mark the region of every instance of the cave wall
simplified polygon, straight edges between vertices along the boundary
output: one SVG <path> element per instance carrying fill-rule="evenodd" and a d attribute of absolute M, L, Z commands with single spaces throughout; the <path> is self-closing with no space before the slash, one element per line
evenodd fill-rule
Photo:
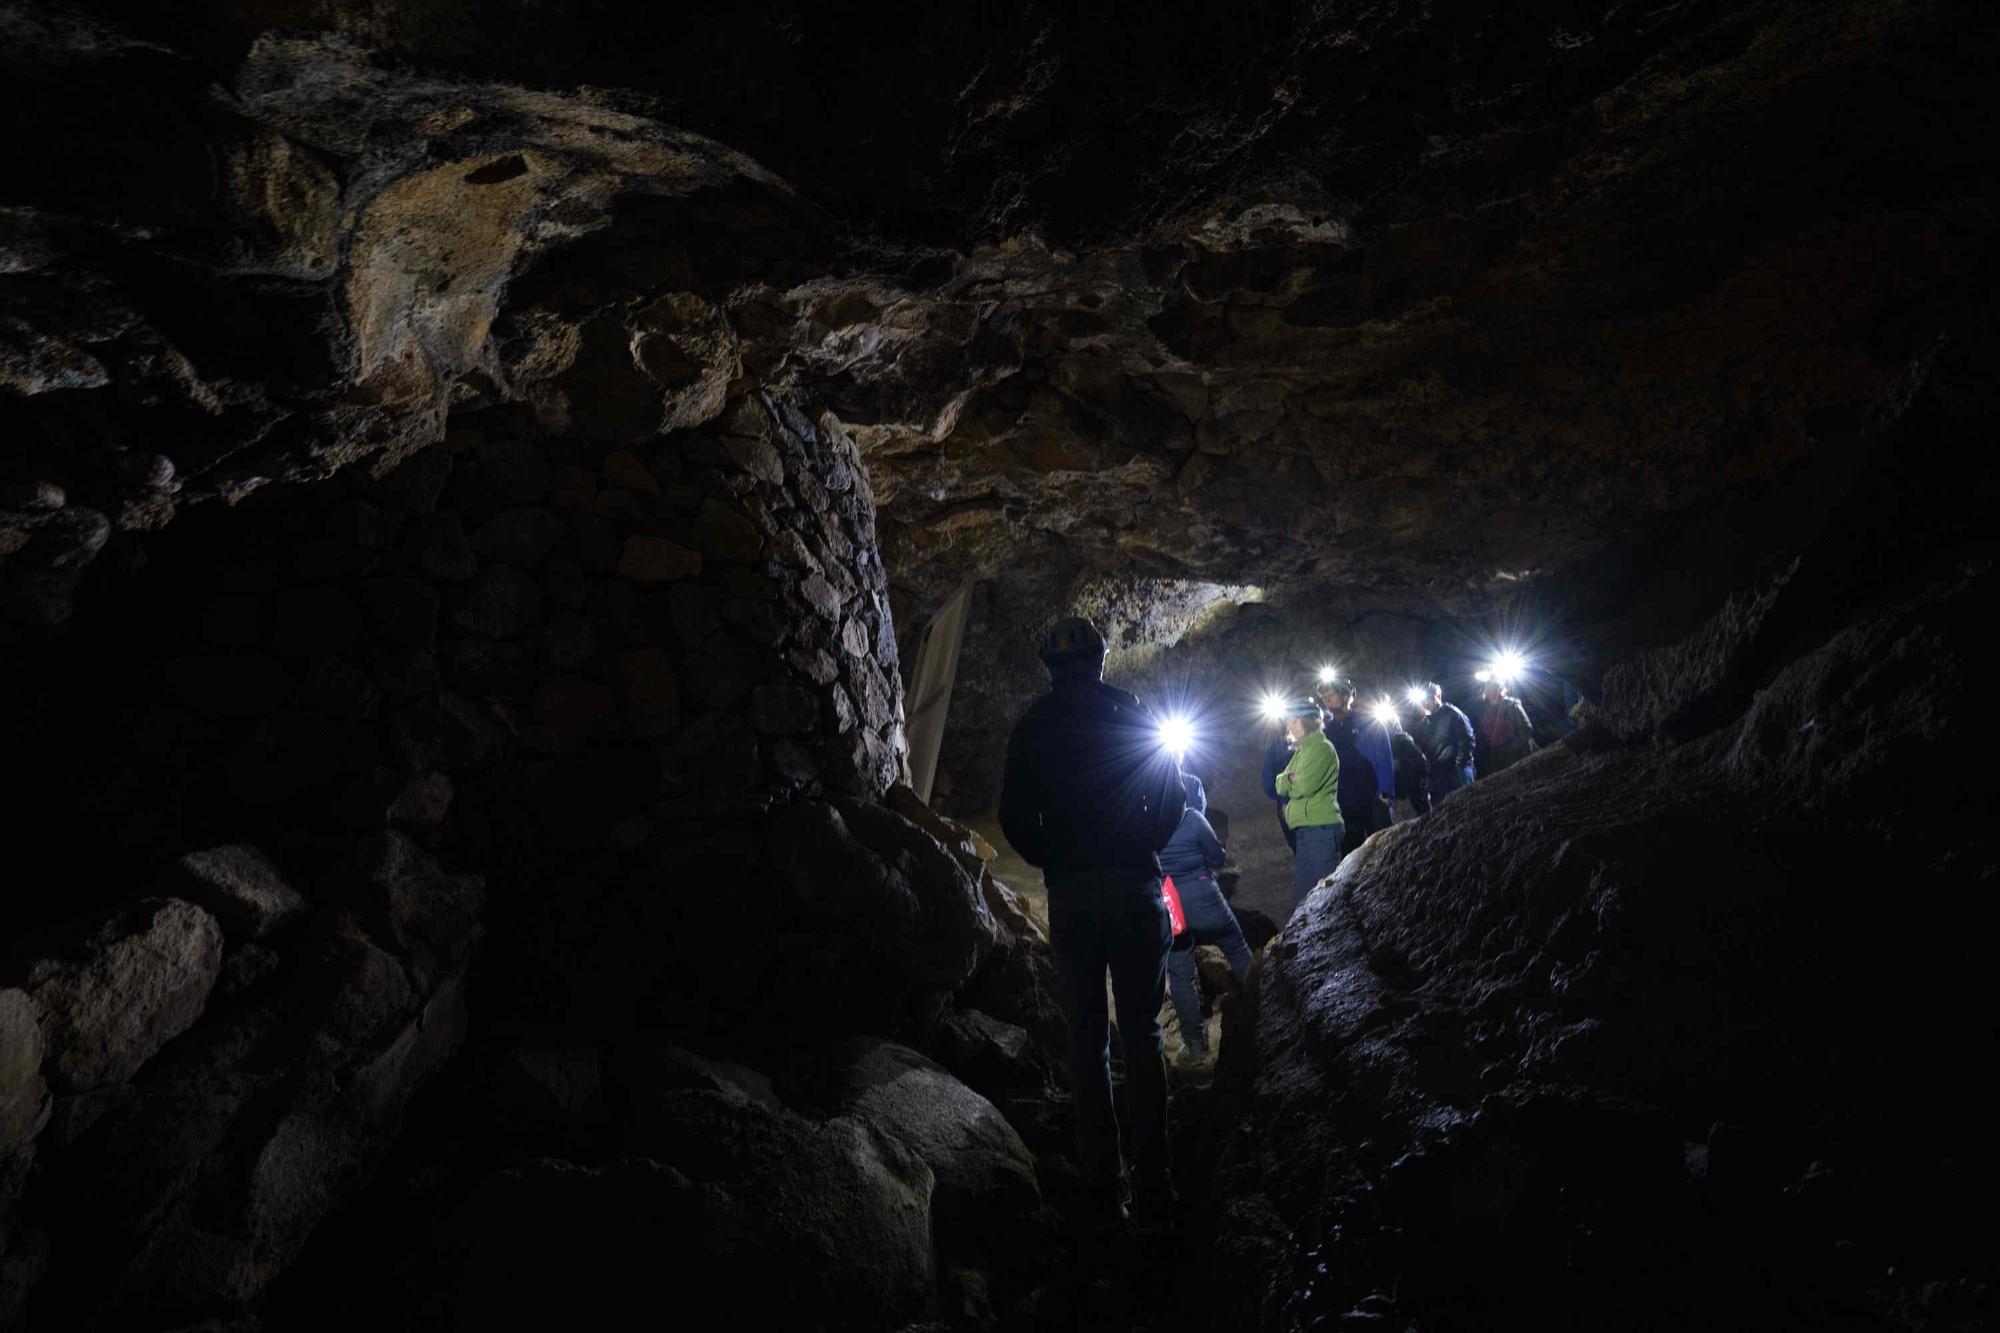
<path fill-rule="evenodd" d="M 357 468 L 311 488 L 277 488 L 162 537 L 56 640 L 15 658 L 21 692 L 9 749 L 42 775 L 24 813 L 63 854 L 70 889 L 18 905 L 8 951 L 8 1310 L 130 1312 L 249 1302 L 381 1157 L 409 1098 L 466 1037 L 468 962 L 479 951 L 479 1041 L 537 1025 L 599 1030 L 650 1023 L 707 1036 L 762 1021 L 801 994 L 839 986 L 851 994 L 831 1023 L 897 1027 L 908 981 L 948 991 L 976 959 L 982 908 L 965 902 L 955 955 L 908 961 L 925 922 L 882 920 L 844 947 L 785 957 L 774 898 L 745 911 L 722 886 L 783 875 L 765 849 L 774 810 L 828 797 L 879 801 L 904 772 L 899 688 L 867 485 L 849 444 L 780 399 L 745 393 L 712 435 L 668 434 L 638 451 L 542 434 L 525 413 L 478 413 L 378 479 Z M 820 822 L 814 872 L 832 875 L 855 847 Z M 808 916 L 865 910 L 853 899 L 792 904 Z M 124 1183 L 90 1210 L 68 1202 L 113 1179 Z M 55 873 L 53 858 L 22 858 L 22 874 Z"/>
<path fill-rule="evenodd" d="M 266 1298 L 382 1321 L 342 1271 L 396 1272 L 394 1317 L 422 1327 L 454 1291 L 500 1319 L 551 1232 L 610 1313 L 644 1261 L 601 1222 L 631 1208 L 675 1239 L 676 1277 L 723 1282 L 791 1322 L 832 1311 L 979 1312 L 980 1202 L 1039 1239 L 1019 1146 L 993 1130 L 994 1194 L 941 1186 L 954 1166 L 855 1089 L 909 1057 L 846 1044 L 882 1032 L 924 1048 L 991 1102 L 921 1079 L 976 1127 L 1002 1109 L 1060 1184 L 1063 1106 L 1049 1090 L 1047 962 L 967 835 L 893 786 L 900 764 L 890 586 L 912 625 L 963 579 L 983 579 L 949 766 L 953 810 L 986 807 L 1006 726 L 1041 683 L 1032 647 L 1053 614 L 1123 584 L 1269 584 L 1272 599 L 1113 662 L 1149 695 L 1315 666 L 1445 675 L 1458 625 L 1503 626 L 1516 588 L 1593 584 L 1578 616 L 1616 749 L 1544 758 L 1551 807 L 1590 832 L 1598 787 L 1655 781 L 1652 750 L 1704 744 L 1683 775 L 1743 794 L 1717 740 L 1784 665 L 1842 630 L 1839 587 L 1869 587 L 1895 643 L 1956 644 L 1865 575 L 1894 543 L 1863 544 L 1811 597 L 1774 594 L 1798 553 L 1871 528 L 1827 516 L 1864 411 L 1897 420 L 1917 391 L 1978 409 L 1991 348 L 1993 141 L 1978 134 L 1995 10 L 1955 0 L 1612 6 L 1267 5 L 1182 26 L 1029 6 L 968 21 L 948 7 L 612 15 L 601 7 L 489 5 L 474 19 L 422 3 L 38 4 L 0 1 L 0 101 L 15 132 L 0 205 L 0 615 L 15 803 L 0 1026 L 0 1308 L 51 1326 L 252 1311 Z M 1377 1186 L 1368 1102 L 1322 1105 L 1357 1042 L 1318 1023 L 1351 994 L 1352 921 L 1313 928 L 1292 992 L 1271 971 L 1272 1078 L 1243 1120 L 1274 1141 L 1304 1126 L 1342 1177 L 1319 1194 L 1239 1142 L 1228 1292 L 1317 1316 L 1399 1270 L 1393 1261 L 1321 1281 L 1311 1245 L 1374 1219 L 1346 1196 Z M 1503 900 L 1527 890 L 1468 829 L 1447 827 L 1419 878 Z M 1464 1112 L 1468 1085 L 1422 1023 L 1393 1036 L 1450 1096 L 1375 1100 L 1428 1125 Z M 1798 865 L 1863 808 L 1843 796 L 1770 833 Z M 1903 538 L 1993 485 L 1971 471 L 1899 508 Z M 1435 930 L 1403 880 L 1376 887 L 1374 928 Z M 1869 477 L 1882 496 L 1944 447 L 1909 435 Z M 1758 491 L 1827 468 L 1760 541 Z M 844 1273 L 811 1238 L 864 1232 L 883 1262 Z M 1931 764 L 1929 714 L 1891 718 L 1884 745 Z M 1385 1232 L 1470 1187 L 1439 1167 Z M 1814 685 L 1778 699 L 1826 701 L 1829 728 L 1867 715 L 1851 692 Z M 1604 669 L 1681 638 L 1731 593 L 1726 616 L 1688 646 Z M 1531 1040 L 1527 1090 L 1601 1086 L 1545 1071 Z M 1395 1003 L 1366 1009 L 1362 1039 L 1409 1016 Z M 1424 984 L 1387 954 L 1368 962 L 1394 988 Z M 1226 803 L 1258 806 L 1224 765 Z"/>

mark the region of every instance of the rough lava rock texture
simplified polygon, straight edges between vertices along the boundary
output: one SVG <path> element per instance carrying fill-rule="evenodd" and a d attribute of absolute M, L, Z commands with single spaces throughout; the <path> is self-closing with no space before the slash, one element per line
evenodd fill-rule
<path fill-rule="evenodd" d="M 222 932 L 212 916 L 185 900 L 149 900 L 97 930 L 72 955 L 40 960 L 28 970 L 27 985 L 42 1013 L 46 1044 L 45 1069 L 62 1090 L 78 1093 L 125 1081 L 162 1046 L 189 1028 L 200 1014 L 218 975 L 222 953 Z"/>
<path fill-rule="evenodd" d="M 1595 720 L 1569 742 L 1368 846 L 1281 936 L 1226 1012 L 1222 1087 L 1180 1089 L 1190 1190 L 1223 1225 L 1175 1252 L 1182 1281 L 1148 1284 L 1162 1320 L 1199 1301 L 1245 1325 L 1475 1324 L 1484 1299 L 1542 1323 L 1630 1324 L 1632 1305 L 1732 1322 L 1978 1322 L 1992 1287 L 1938 1208 L 1993 1175 L 1963 1054 L 1992 1046 L 1967 915 L 1990 883 L 1968 661 L 1990 580 L 1994 165 L 1991 7 L 1954 0 L 1251 4 L 1191 15 L 1116 8 L 749 4 L 695 14 L 500 0 L 470 10 L 406 0 L 0 3 L 0 627 L 19 828 L 0 968 L 0 1324 L 429 1327 L 612 1315 L 667 1262 L 690 1309 L 729 1294 L 795 1326 L 1132 1324 L 1059 1222 L 1076 1191 L 1051 953 L 973 835 L 904 789 L 903 649 L 955 588 L 976 592 L 937 800 L 951 814 L 985 813 L 1004 727 L 1041 682 L 1032 647 L 1061 609 L 1100 614 L 1147 693 L 1240 696 L 1309 668 L 1329 637 L 1356 671 L 1438 671 L 1505 625 L 1561 635 Z M 967 1234 L 953 1185 L 904 1140 L 996 1167 L 1013 1243 Z M 861 1116 L 830 1093 L 859 1041 L 927 1089 Z M 1223 764 L 1215 789 L 1255 837 L 1244 770 Z"/>
<path fill-rule="evenodd" d="M 10 81 L 28 154 L 10 224 L 10 470 L 21 478 L 8 566 L 20 609 L 52 617 L 109 533 L 154 528 L 181 507 L 366 457 L 405 457 L 467 402 L 520 401 L 585 431 L 700 425 L 742 373 L 793 385 L 854 433 L 884 507 L 883 553 L 919 611 L 964 578 L 1013 571 L 1050 596 L 1079 574 L 1345 584 L 1476 608 L 1497 589 L 1810 456 L 1827 414 L 1866 405 L 1937 331 L 1936 309 L 1985 270 L 1980 183 L 1991 152 L 1956 128 L 1985 95 L 1975 36 L 1992 16 L 1962 4 L 1685 4 L 1589 12 L 1554 2 L 1460 11 L 1388 2 L 1335 12 L 1268 4 L 1226 21 L 1026 10 L 969 20 L 948 10 L 711 15 L 664 32 L 507 4 L 473 24 L 420 7 L 327 2 L 297 12 L 258 5 L 157 9 L 125 33 L 71 11 L 9 10 Z M 114 188 L 69 168 L 142 119 L 151 143 Z M 631 329 L 545 309 L 555 283 L 636 299 Z M 784 74 L 800 62 L 848 70 L 835 116 L 822 79 Z M 199 426 L 177 457 L 161 451 L 168 419 Z M 98 404 L 88 437 L 70 426 L 74 394 Z M 630 360 L 607 377 L 598 358 L 613 337 Z"/>
<path fill-rule="evenodd" d="M 1984 1119 L 1983 1072 L 1965 1058 L 1996 1035 L 1979 956 L 1994 924 L 1991 786 L 1975 783 L 1937 801 L 1911 775 L 1944 771 L 1984 704 L 1977 676 L 1993 600 L 1991 538 L 1973 512 L 1937 487 L 1876 471 L 1773 587 L 1750 587 L 1679 648 L 1608 675 L 1599 721 L 1454 798 L 1425 820 L 1377 834 L 1310 897 L 1253 973 L 1252 1004 L 1232 1010 L 1223 1050 L 1224 1090 L 1233 1124 L 1216 1169 L 1224 1206 L 1218 1285 L 1241 1320 L 1283 1328 L 1375 1308 L 1427 1328 L 1532 1320 L 1548 1326 L 1973 1327 L 1995 1317 L 1992 1250 L 1961 1227 L 2000 1170 Z M 1877 461 L 1884 468 L 1917 438 L 1952 444 L 1985 426 L 1930 410 L 1899 427 Z"/>

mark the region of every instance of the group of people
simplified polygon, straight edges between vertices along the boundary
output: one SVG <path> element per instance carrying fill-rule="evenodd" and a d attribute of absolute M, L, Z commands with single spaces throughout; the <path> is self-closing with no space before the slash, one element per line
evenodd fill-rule
<path fill-rule="evenodd" d="M 1098 1223 L 1121 1226 L 1135 1210 L 1142 1225 L 1165 1223 L 1174 1201 L 1167 1130 L 1168 1092 L 1160 1010 L 1170 990 L 1188 1059 L 1199 1062 L 1207 1053 L 1192 948 L 1174 949 L 1175 927 L 1163 886 L 1171 875 L 1188 942 L 1218 944 L 1239 981 L 1248 973 L 1252 954 L 1215 876 L 1228 855 L 1207 818 L 1204 786 L 1160 740 L 1159 721 L 1135 696 L 1102 681 L 1107 641 L 1089 621 L 1071 616 L 1050 627 L 1040 651 L 1052 688 L 1027 711 L 1009 736 L 1000 807 L 1002 831 L 1015 850 L 1045 875 L 1051 940 L 1069 1032 L 1069 1069 L 1075 1100 L 1079 1162 Z M 1353 683 L 1336 679 L 1285 706 L 1282 732 L 1266 751 L 1264 780 L 1295 858 L 1294 899 L 1301 899 L 1377 828 L 1424 814 L 1453 790 L 1518 758 L 1533 746 L 1525 712 L 1502 685 L 1488 698 L 1479 729 L 1431 683 L 1409 692 L 1417 717 L 1409 731 L 1393 713 L 1359 717 Z M 1110 1059 L 1110 1010 L 1115 1009 L 1123 1049 L 1132 1144 L 1129 1170 L 1114 1109 Z"/>
<path fill-rule="evenodd" d="M 1445 699 L 1436 681 L 1412 687 L 1404 697 L 1416 716 L 1410 729 L 1404 727 L 1401 708 L 1389 696 L 1365 715 L 1356 710 L 1359 692 L 1352 681 L 1336 676 L 1283 705 L 1278 732 L 1266 747 L 1263 763 L 1264 789 L 1275 805 L 1279 826 L 1294 855 L 1294 902 L 1300 901 L 1374 831 L 1427 813 L 1453 791 L 1516 762 L 1535 747 L 1532 728 L 1522 702 L 1498 679 L 1482 682 L 1480 724 Z"/>

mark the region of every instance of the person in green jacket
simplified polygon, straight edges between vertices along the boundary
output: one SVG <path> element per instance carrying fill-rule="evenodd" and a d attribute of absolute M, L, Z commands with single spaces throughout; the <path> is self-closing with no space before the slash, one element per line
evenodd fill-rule
<path fill-rule="evenodd" d="M 1293 744 L 1292 758 L 1275 782 L 1276 791 L 1287 800 L 1283 810 L 1287 823 L 1296 831 L 1294 903 L 1302 902 L 1315 886 L 1337 868 L 1344 831 L 1337 795 L 1340 760 L 1324 732 L 1319 703 L 1308 697 L 1293 702 L 1286 710 L 1287 733 Z"/>

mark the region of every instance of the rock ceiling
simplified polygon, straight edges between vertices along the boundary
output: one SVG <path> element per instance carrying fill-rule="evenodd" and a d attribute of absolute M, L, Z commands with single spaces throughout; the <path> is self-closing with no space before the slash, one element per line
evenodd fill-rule
<path fill-rule="evenodd" d="M 1032 5 L 981 18 L 929 9 L 751 6 L 725 17 L 631 25 L 609 6 L 482 5 L 479 23 L 425 4 L 163 5 L 126 26 L 68 11 L 0 7 L 6 105 L 20 160 L 0 201 L 0 554 L 15 616 L 59 620 L 76 580 L 108 542 L 263 485 L 391 462 L 442 437 L 452 413 L 499 412 L 589 440 L 713 428 L 732 384 L 795 388 L 861 447 L 880 506 L 883 553 L 907 609 L 922 610 L 962 578 L 1176 577 L 1464 603 L 1778 473 L 1856 423 L 1939 331 L 1938 308 L 1987 273 L 1979 195 L 1992 152 L 1955 121 L 1980 84 L 1962 5 L 1883 3 L 1226 6 L 1189 28 Z"/>

